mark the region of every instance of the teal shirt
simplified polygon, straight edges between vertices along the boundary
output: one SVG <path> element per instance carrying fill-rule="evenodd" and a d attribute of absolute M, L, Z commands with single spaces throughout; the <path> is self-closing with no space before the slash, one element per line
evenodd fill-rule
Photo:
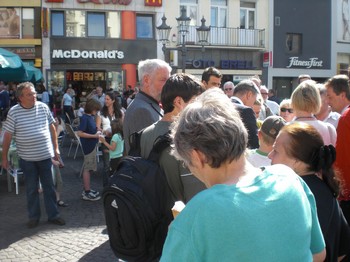
<path fill-rule="evenodd" d="M 251 179 L 245 178 L 235 185 L 216 185 L 196 195 L 172 223 L 164 246 L 161 261 L 253 261 L 312 261 L 312 255 L 320 252 L 324 249 L 325 245 L 317 217 L 315 201 L 312 193 L 305 183 L 289 168 L 283 165 L 275 165 L 266 168 L 260 175 Z"/>
<path fill-rule="evenodd" d="M 112 136 L 111 142 L 115 142 L 116 144 L 116 149 L 113 151 L 110 150 L 109 153 L 110 159 L 118 158 L 123 156 L 124 146 L 124 141 L 120 134 L 118 133 Z"/>

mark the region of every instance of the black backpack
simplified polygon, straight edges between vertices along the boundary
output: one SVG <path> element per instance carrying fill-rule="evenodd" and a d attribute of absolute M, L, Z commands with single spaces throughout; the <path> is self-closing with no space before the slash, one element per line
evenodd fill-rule
<path fill-rule="evenodd" d="M 117 170 L 112 176 L 109 181 L 109 185 L 103 190 L 103 200 L 106 223 L 111 247 L 117 257 L 129 261 L 153 261 L 160 257 L 167 233 L 169 225 L 173 219 L 171 209 L 174 203 L 171 196 L 165 176 L 158 164 L 159 157 L 161 153 L 170 143 L 170 139 L 168 135 L 160 136 L 156 141 L 148 159 L 139 157 L 127 156 L 122 159 Z"/>

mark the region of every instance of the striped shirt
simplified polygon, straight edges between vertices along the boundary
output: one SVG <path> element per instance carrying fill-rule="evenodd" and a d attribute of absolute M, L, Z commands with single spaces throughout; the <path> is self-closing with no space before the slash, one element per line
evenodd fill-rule
<path fill-rule="evenodd" d="M 49 129 L 50 124 L 54 123 L 54 119 L 47 105 L 37 101 L 33 108 L 27 109 L 18 104 L 12 107 L 9 111 L 5 122 L 3 128 L 7 132 L 11 133 L 15 140 L 18 154 L 21 159 L 28 161 L 41 161 L 53 157 L 54 155 L 53 147 L 51 138 L 50 127 Z"/>

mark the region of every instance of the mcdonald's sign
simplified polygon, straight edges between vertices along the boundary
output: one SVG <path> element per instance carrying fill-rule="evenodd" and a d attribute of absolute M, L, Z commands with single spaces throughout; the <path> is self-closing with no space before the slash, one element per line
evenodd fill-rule
<path fill-rule="evenodd" d="M 161 7 L 162 5 L 162 0 L 145 0 L 145 6 L 152 6 Z"/>

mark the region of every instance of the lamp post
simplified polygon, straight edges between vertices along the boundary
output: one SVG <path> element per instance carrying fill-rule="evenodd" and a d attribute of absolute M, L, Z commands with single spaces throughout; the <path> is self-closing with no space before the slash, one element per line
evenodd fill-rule
<path fill-rule="evenodd" d="M 202 52 L 204 52 L 204 45 L 209 44 L 208 39 L 210 31 L 210 25 L 209 27 L 205 25 L 206 20 L 203 15 L 201 22 L 201 26 L 198 28 L 196 28 L 197 32 L 198 42 L 201 44 L 202 48 Z"/>
<path fill-rule="evenodd" d="M 167 19 L 164 14 L 162 18 L 162 23 L 160 26 L 156 27 L 158 32 L 159 40 L 162 44 L 162 50 L 165 54 L 166 50 L 174 50 L 181 51 L 182 55 L 182 72 L 184 73 L 186 68 L 186 64 L 187 50 L 185 38 L 189 31 L 189 25 L 191 18 L 186 16 L 186 10 L 183 6 L 181 9 L 181 13 L 180 17 L 176 18 L 178 24 L 177 29 L 178 29 L 178 33 L 181 37 L 181 46 L 176 48 L 172 48 L 166 47 L 166 44 L 169 43 L 169 38 L 170 32 L 172 28 L 165 23 Z M 202 46 L 202 50 L 204 50 L 204 45 L 208 43 L 208 39 L 210 28 L 205 25 L 205 21 L 204 16 L 201 21 L 202 25 L 198 28 L 196 28 L 197 31 L 198 41 Z"/>

